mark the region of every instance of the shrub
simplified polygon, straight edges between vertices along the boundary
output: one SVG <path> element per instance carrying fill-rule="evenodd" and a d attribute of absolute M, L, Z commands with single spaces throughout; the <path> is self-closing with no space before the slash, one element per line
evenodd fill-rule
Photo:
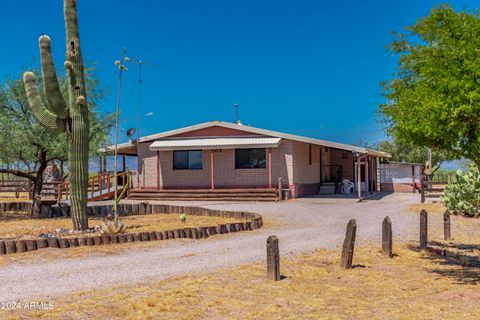
<path fill-rule="evenodd" d="M 121 234 L 125 232 L 127 228 L 123 223 L 118 217 L 117 217 L 112 220 L 105 220 L 105 221 L 101 226 L 100 230 L 100 234 L 105 235 L 112 235 Z"/>
<path fill-rule="evenodd" d="M 180 220 L 184 223 L 185 223 L 187 219 L 187 215 L 185 214 L 181 214 L 180 216 Z"/>
<path fill-rule="evenodd" d="M 457 171 L 454 176 L 449 178 L 449 182 L 445 190 L 444 195 L 442 198 L 446 206 L 452 213 L 473 217 L 478 217 L 480 214 L 480 172 L 476 165 L 470 164 L 466 172 Z"/>

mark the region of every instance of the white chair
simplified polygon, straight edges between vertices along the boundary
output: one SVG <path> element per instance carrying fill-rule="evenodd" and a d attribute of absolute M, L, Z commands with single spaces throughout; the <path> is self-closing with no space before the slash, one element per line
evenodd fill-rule
<path fill-rule="evenodd" d="M 353 192 L 354 190 L 354 183 L 347 179 L 343 179 L 341 189 L 341 193 L 344 194 L 349 194 Z"/>

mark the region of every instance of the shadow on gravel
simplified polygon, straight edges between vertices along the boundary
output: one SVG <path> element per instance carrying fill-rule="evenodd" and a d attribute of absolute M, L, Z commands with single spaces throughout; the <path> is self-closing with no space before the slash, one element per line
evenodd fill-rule
<path fill-rule="evenodd" d="M 429 246 L 428 250 L 423 252 L 426 254 L 421 258 L 428 260 L 434 264 L 438 264 L 439 268 L 429 268 L 426 270 L 444 277 L 447 277 L 459 284 L 480 285 L 480 264 L 473 266 L 467 266 L 462 263 L 463 259 L 471 259 L 472 256 L 457 254 L 455 258 L 443 255 L 441 250 L 433 249 Z M 407 246 L 411 251 L 420 252 L 422 251 L 415 245 L 411 244 Z M 475 245 L 459 245 L 460 248 L 464 246 L 469 247 L 478 247 Z M 435 242 L 431 242 L 429 245 L 436 245 L 441 243 Z M 449 266 L 453 267 L 455 268 L 446 268 Z"/>

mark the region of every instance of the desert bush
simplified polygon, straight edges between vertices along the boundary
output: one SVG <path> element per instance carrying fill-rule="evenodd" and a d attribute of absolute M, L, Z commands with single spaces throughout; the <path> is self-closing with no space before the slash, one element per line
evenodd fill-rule
<path fill-rule="evenodd" d="M 463 172 L 459 170 L 454 175 L 449 178 L 449 182 L 442 198 L 446 207 L 453 213 L 473 217 L 478 217 L 480 214 L 480 172 L 476 165 L 470 164 L 466 172 Z"/>
<path fill-rule="evenodd" d="M 110 235 L 121 234 L 125 232 L 127 228 L 123 222 L 117 217 L 113 219 L 104 220 L 106 221 L 101 225 L 100 230 L 100 234 L 105 235 Z"/>

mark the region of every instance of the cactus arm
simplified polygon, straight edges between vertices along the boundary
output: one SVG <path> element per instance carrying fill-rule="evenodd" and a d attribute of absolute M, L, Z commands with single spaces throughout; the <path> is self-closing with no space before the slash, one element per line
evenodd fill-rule
<path fill-rule="evenodd" d="M 65 132 L 65 121 L 61 119 L 46 107 L 42 100 L 38 91 L 37 86 L 35 80 L 35 75 L 31 72 L 25 72 L 23 78 L 24 84 L 26 91 L 28 102 L 37 119 L 45 126 L 51 130 L 55 132 Z"/>
<path fill-rule="evenodd" d="M 68 115 L 68 111 L 66 103 L 64 99 L 60 90 L 56 74 L 56 72 L 51 52 L 51 41 L 49 37 L 44 35 L 39 38 L 39 43 L 41 58 L 42 73 L 47 99 L 50 109 L 54 113 L 61 119 L 66 119 Z"/>

